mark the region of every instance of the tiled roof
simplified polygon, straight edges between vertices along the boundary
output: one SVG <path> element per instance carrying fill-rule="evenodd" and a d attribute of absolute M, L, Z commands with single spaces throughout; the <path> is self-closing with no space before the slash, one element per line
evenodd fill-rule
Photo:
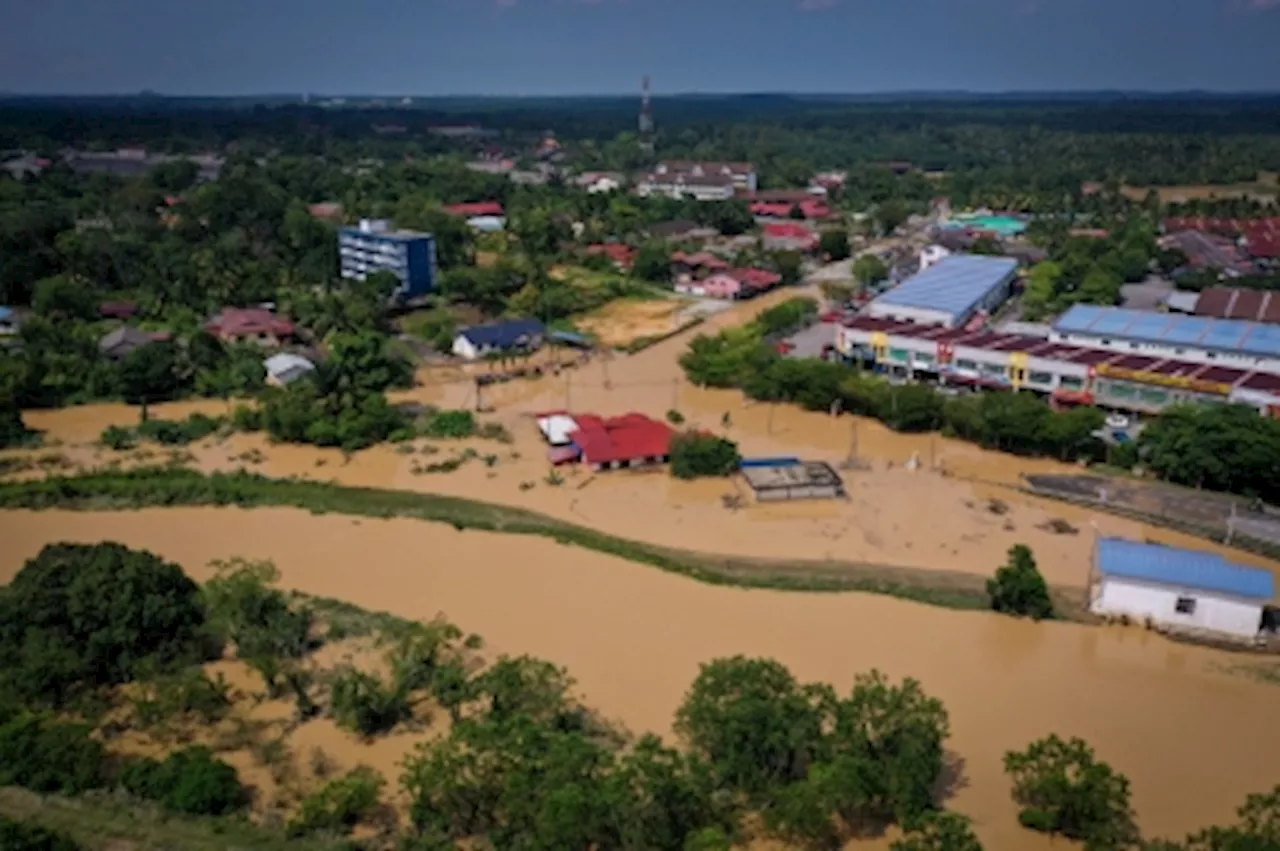
<path fill-rule="evenodd" d="M 1269 601 L 1274 595 L 1274 578 L 1270 571 L 1235 564 L 1214 553 L 1181 549 L 1114 538 L 1101 538 L 1097 545 L 1097 568 L 1105 576 L 1116 576 L 1180 588 L 1217 592 L 1256 600 Z"/>
<path fill-rule="evenodd" d="M 220 335 L 234 337 L 264 334 L 272 334 L 276 336 L 288 336 L 294 334 L 295 326 L 291 321 L 262 308 L 237 308 L 227 307 L 205 325 L 208 331 Z"/>

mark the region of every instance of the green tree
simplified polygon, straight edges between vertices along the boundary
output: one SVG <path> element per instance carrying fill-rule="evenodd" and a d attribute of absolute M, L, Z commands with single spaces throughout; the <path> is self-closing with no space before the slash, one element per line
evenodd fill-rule
<path fill-rule="evenodd" d="M 149 404 L 174 399 L 185 384 L 179 370 L 180 361 L 176 346 L 169 342 L 157 342 L 132 350 L 120 362 L 119 371 L 120 381 L 126 403 L 141 406 L 141 420 L 147 420 Z"/>
<path fill-rule="evenodd" d="M 856 280 L 865 286 L 873 285 L 888 278 L 889 270 L 883 261 L 877 256 L 873 254 L 863 254 L 856 259 L 852 268 L 852 272 Z"/>
<path fill-rule="evenodd" d="M 809 765 L 822 749 L 823 713 L 815 693 L 800 685 L 786 668 L 776 661 L 738 656 L 704 664 L 676 714 L 676 730 L 694 753 L 709 762 L 722 783 L 753 796 L 760 796 L 806 777 Z"/>
<path fill-rule="evenodd" d="M 968 249 L 968 253 L 977 255 L 994 256 L 1001 256 L 1005 253 L 998 240 L 989 236 L 983 236 L 976 239 Z"/>
<path fill-rule="evenodd" d="M 287 824 L 287 834 L 291 837 L 299 837 L 314 833 L 349 834 L 355 826 L 368 817 L 376 810 L 385 781 L 381 774 L 365 766 L 358 766 L 341 777 L 335 778 L 302 800 L 298 814 Z"/>
<path fill-rule="evenodd" d="M 670 248 L 664 243 L 655 241 L 644 243 L 639 249 L 633 264 L 632 273 L 640 279 L 658 283 L 668 283 L 671 278 Z"/>
<path fill-rule="evenodd" d="M 834 262 L 846 259 L 851 255 L 851 249 L 848 231 L 844 229 L 822 231 L 819 245 L 820 251 L 830 262 Z"/>
<path fill-rule="evenodd" d="M 207 649 L 204 611 L 196 584 L 177 565 L 165 562 L 152 554 L 109 543 L 92 545 L 51 544 L 24 565 L 0 596 L 0 683 L 31 702 L 59 705 L 79 686 L 109 685 L 131 680 L 142 667 L 150 670 L 200 658 Z"/>
<path fill-rule="evenodd" d="M 157 801 L 166 809 L 172 812 L 194 815 L 221 816 L 243 808 L 247 802 L 247 794 L 234 767 L 218 759 L 205 746 L 190 746 L 172 753 L 162 762 L 147 758 L 138 758 L 126 763 L 118 778 L 121 786 L 133 794 Z"/>
<path fill-rule="evenodd" d="M 782 251 L 775 253 L 772 257 L 772 263 L 782 279 L 781 284 L 788 286 L 799 283 L 803 273 L 803 262 L 799 253 L 792 251 Z"/>
<path fill-rule="evenodd" d="M 31 433 L 23 421 L 21 407 L 23 393 L 29 380 L 29 369 L 26 361 L 7 355 L 0 355 L 0 448 L 21 445 L 29 440 Z"/>
<path fill-rule="evenodd" d="M 331 707 L 334 718 L 339 727 L 369 737 L 388 732 L 412 714 L 407 693 L 392 684 L 387 684 L 375 674 L 346 666 L 333 673 L 330 679 Z"/>
<path fill-rule="evenodd" d="M 1089 270 L 1080 286 L 1078 293 L 1080 301 L 1091 304 L 1106 305 L 1113 305 L 1119 302 L 1122 279 L 1112 270 L 1101 265 L 1097 265 Z"/>
<path fill-rule="evenodd" d="M 992 609 L 996 611 L 1039 620 L 1053 616 L 1053 604 L 1047 583 L 1038 569 L 1032 551 L 1026 545 L 1018 544 L 1010 548 L 1006 564 L 997 569 L 993 578 L 988 580 L 987 589 Z"/>
<path fill-rule="evenodd" d="M 32 309 L 40 315 L 62 321 L 89 321 L 98 317 L 98 302 L 87 282 L 66 276 L 57 276 L 39 281 L 33 286 Z"/>
<path fill-rule="evenodd" d="M 888 235 L 892 233 L 901 225 L 906 222 L 910 214 L 906 206 L 900 199 L 890 199 L 878 205 L 875 215 L 875 219 L 884 235 Z"/>
<path fill-rule="evenodd" d="M 80 847 L 68 836 L 48 830 L 35 824 L 29 824 L 0 815 L 0 847 L 10 851 L 80 851 Z"/>
<path fill-rule="evenodd" d="M 42 793 L 77 794 L 102 785 L 105 754 L 102 745 L 90 737 L 92 726 L 66 722 L 31 713 L 21 713 L 0 726 L 0 785 L 17 785 Z"/>
<path fill-rule="evenodd" d="M 300 659 L 310 647 L 313 613 L 305 606 L 291 606 L 285 594 L 273 586 L 278 579 L 278 572 L 271 562 L 251 562 L 238 558 L 214 563 L 215 575 L 202 589 L 210 626 L 236 646 L 237 655 L 262 676 L 270 694 L 276 693 L 292 662 Z"/>
<path fill-rule="evenodd" d="M 983 847 L 974 833 L 968 819 L 963 816 L 953 813 L 942 812 L 928 816 L 916 827 L 907 831 L 903 837 L 891 843 L 889 851 L 983 851 Z"/>
<path fill-rule="evenodd" d="M 1137 838 L 1130 801 L 1129 781 L 1106 763 L 1097 760 L 1092 749 L 1081 739 L 1063 740 L 1054 734 L 1031 744 L 1025 752 L 1008 752 L 1004 758 L 1005 772 L 1013 779 L 1012 797 L 1020 808 L 1019 821 L 1024 827 L 1081 841 L 1090 849 L 1119 849 L 1129 847 Z"/>
<path fill-rule="evenodd" d="M 736 471 L 741 463 L 741 457 L 736 443 L 718 436 L 690 431 L 677 435 L 671 440 L 670 453 L 671 474 L 680 479 L 726 476 Z"/>

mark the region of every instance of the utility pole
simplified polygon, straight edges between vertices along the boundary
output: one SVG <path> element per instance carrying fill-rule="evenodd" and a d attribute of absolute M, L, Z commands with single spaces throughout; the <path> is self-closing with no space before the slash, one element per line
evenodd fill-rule
<path fill-rule="evenodd" d="M 566 370 L 565 375 L 565 410 L 572 413 L 571 392 L 571 388 L 572 370 Z"/>
<path fill-rule="evenodd" d="M 673 389 L 672 404 L 671 406 L 672 410 L 678 410 L 679 406 L 679 385 L 680 379 L 677 377 L 672 380 Z"/>

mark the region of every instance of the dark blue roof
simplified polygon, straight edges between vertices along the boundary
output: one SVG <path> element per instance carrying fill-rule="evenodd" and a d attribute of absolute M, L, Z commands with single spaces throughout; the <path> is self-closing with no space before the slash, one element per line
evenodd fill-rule
<path fill-rule="evenodd" d="M 1097 546 L 1097 565 L 1099 573 L 1185 588 L 1219 592 L 1252 599 L 1269 600 L 1274 596 L 1274 579 L 1270 571 L 1235 564 L 1214 553 L 1181 549 L 1114 538 L 1101 538 Z"/>
<path fill-rule="evenodd" d="M 529 337 L 545 334 L 544 324 L 535 319 L 521 319 L 487 325 L 467 328 L 459 333 L 477 347 L 511 348 L 521 344 Z"/>

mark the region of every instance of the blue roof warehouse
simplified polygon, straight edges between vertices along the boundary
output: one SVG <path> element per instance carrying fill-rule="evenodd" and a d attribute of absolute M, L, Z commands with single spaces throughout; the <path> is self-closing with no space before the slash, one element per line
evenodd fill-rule
<path fill-rule="evenodd" d="M 876 318 L 927 325 L 937 325 L 953 328 L 963 325 L 980 312 L 989 313 L 1009 298 L 1018 267 L 1017 259 L 974 255 L 953 255 L 938 262 L 873 300 L 866 308 L 865 313 Z"/>
<path fill-rule="evenodd" d="M 1090 586 L 1090 611 L 1102 616 L 1123 616 L 1167 630 L 1210 633 L 1242 639 L 1256 638 L 1262 627 L 1263 612 L 1274 596 L 1274 577 L 1270 571 L 1232 563 L 1216 553 L 1181 549 L 1114 538 L 1102 538 L 1097 543 Z"/>

